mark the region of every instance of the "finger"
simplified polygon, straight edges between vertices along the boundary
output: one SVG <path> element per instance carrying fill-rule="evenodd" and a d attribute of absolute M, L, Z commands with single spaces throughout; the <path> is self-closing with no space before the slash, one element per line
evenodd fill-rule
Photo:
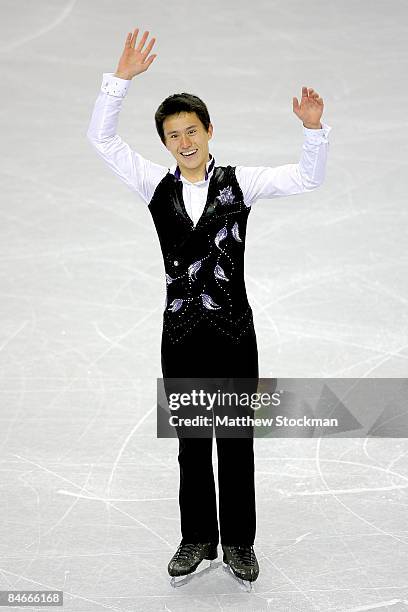
<path fill-rule="evenodd" d="M 149 43 L 145 50 L 142 54 L 144 57 L 144 59 L 148 56 L 154 45 L 156 40 L 154 37 Z"/>
<path fill-rule="evenodd" d="M 135 46 L 136 40 L 140 29 L 136 28 L 133 33 L 131 40 L 131 47 L 134 48 Z"/>
<path fill-rule="evenodd" d="M 131 46 L 132 32 L 128 33 L 125 42 L 125 48 L 129 48 Z"/>
<path fill-rule="evenodd" d="M 304 97 L 308 97 L 308 91 L 307 87 L 303 86 L 302 89 L 302 98 Z"/>
<path fill-rule="evenodd" d="M 139 44 L 137 48 L 137 51 L 141 52 L 146 41 L 148 37 L 149 33 L 149 31 L 145 31 Z"/>
<path fill-rule="evenodd" d="M 144 65 L 146 65 L 147 69 L 154 60 L 157 56 L 157 54 L 155 54 L 151 56 L 144 62 Z"/>

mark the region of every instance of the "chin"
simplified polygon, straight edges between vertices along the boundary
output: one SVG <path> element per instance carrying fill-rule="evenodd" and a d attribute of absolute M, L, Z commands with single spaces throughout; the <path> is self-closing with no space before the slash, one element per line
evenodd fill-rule
<path fill-rule="evenodd" d="M 201 165 L 202 161 L 200 160 L 195 160 L 194 162 L 186 163 L 184 161 L 183 165 L 188 168 L 191 169 L 197 168 Z"/>

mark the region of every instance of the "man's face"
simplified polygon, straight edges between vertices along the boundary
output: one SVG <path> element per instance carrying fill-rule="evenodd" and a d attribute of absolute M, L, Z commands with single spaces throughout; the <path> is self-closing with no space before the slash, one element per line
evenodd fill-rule
<path fill-rule="evenodd" d="M 166 147 L 172 154 L 176 160 L 182 173 L 185 169 L 185 174 L 190 175 L 201 170 L 204 172 L 205 166 L 209 158 L 209 140 L 211 139 L 213 131 L 213 127 L 210 123 L 208 133 L 195 112 L 191 113 L 183 112 L 176 115 L 172 115 L 166 118 L 163 123 L 163 127 Z M 186 154 L 192 151 L 196 151 L 188 157 Z"/>

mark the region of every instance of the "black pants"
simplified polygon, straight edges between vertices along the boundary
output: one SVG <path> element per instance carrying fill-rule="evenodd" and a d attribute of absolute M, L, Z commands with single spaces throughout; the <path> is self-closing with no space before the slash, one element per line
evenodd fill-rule
<path fill-rule="evenodd" d="M 218 527 L 216 497 L 212 458 L 213 438 L 191 438 L 179 437 L 179 454 L 180 480 L 179 497 L 182 541 L 187 542 L 218 542 L 221 535 L 221 542 L 226 545 L 250 545 L 254 543 L 256 526 L 253 436 L 241 438 L 216 438 L 218 459 L 219 509 L 219 529 Z M 258 355 L 255 331 L 252 324 L 241 337 L 238 344 L 219 332 L 202 323 L 182 342 L 174 344 L 163 333 L 162 340 L 162 370 L 164 379 L 181 377 L 245 378 L 255 380 L 255 393 L 258 376 Z"/>

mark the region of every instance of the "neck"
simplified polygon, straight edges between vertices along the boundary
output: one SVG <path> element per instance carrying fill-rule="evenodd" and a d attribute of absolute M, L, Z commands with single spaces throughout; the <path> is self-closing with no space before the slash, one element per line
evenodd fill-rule
<path fill-rule="evenodd" d="M 181 171 L 181 175 L 189 181 L 194 183 L 197 182 L 204 180 L 205 176 L 205 165 L 204 168 L 199 168 L 192 171 L 191 172 L 184 170 Z"/>

